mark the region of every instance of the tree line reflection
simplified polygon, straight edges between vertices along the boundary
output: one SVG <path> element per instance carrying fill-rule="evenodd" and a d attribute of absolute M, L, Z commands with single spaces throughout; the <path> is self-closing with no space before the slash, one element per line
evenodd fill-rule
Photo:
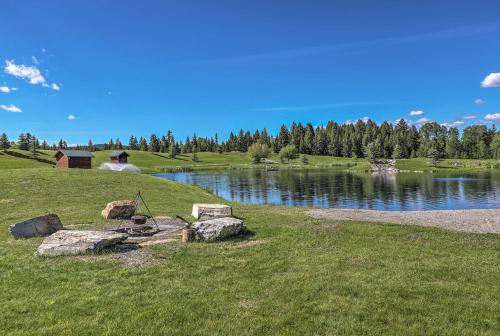
<path fill-rule="evenodd" d="M 373 175 L 321 169 L 305 170 L 284 169 L 276 172 L 270 172 L 263 170 L 239 170 L 220 172 L 205 172 L 162 174 L 162 176 L 179 182 L 194 184 L 204 187 L 216 194 L 229 200 L 255 204 L 278 204 L 292 206 L 340 207 L 351 208 L 362 208 L 384 210 L 418 210 L 441 209 L 493 208 L 500 207 L 500 173 L 464 174 L 448 174 L 444 175 L 408 173 L 393 175 Z"/>

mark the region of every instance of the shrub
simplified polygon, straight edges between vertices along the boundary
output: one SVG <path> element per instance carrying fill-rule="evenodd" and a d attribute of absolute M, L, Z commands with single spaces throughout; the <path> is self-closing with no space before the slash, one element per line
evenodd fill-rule
<path fill-rule="evenodd" d="M 289 161 L 289 160 L 298 158 L 298 153 L 294 145 L 289 145 L 282 148 L 281 149 L 279 153 L 280 160 L 283 162 L 286 160 Z"/>
<path fill-rule="evenodd" d="M 260 143 L 257 143 L 253 144 L 249 147 L 248 152 L 249 156 L 252 158 L 253 163 L 258 163 L 263 159 L 268 157 L 270 153 L 270 149 L 266 144 Z"/>

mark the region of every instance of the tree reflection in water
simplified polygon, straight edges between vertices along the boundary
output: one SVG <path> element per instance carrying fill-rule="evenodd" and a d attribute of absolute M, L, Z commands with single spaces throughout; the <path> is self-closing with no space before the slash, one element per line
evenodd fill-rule
<path fill-rule="evenodd" d="M 284 169 L 272 172 L 264 170 L 250 169 L 225 171 L 155 174 L 157 176 L 183 183 L 199 185 L 228 200 L 254 204 L 277 204 L 291 206 L 338 207 L 343 208 L 361 208 L 383 210 L 420 210 L 443 209 L 500 208 L 500 173 L 492 172 L 473 174 L 437 174 L 403 173 L 395 175 L 375 175 L 324 169 Z"/>

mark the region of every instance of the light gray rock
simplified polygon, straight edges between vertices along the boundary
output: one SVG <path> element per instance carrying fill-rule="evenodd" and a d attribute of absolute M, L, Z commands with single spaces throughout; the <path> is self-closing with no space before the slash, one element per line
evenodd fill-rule
<path fill-rule="evenodd" d="M 226 239 L 235 236 L 244 232 L 245 228 L 242 220 L 236 218 L 230 217 L 222 217 L 224 218 L 219 218 L 203 221 L 194 222 L 191 227 L 196 230 L 196 235 L 197 239 L 208 242 L 212 242 Z"/>
<path fill-rule="evenodd" d="M 106 231 L 92 231 L 70 230 L 61 230 L 46 238 L 38 248 L 36 253 L 39 255 L 48 257 L 66 255 L 76 255 L 99 251 L 103 249 L 114 245 L 127 239 L 128 235 L 124 233 L 118 233 Z"/>
<path fill-rule="evenodd" d="M 24 238 L 28 238 L 38 236 L 46 236 L 64 228 L 59 218 L 56 214 L 48 214 L 41 216 L 37 217 L 15 224 L 11 225 L 9 228 L 10 233 L 13 235 L 15 239 Z"/>
<path fill-rule="evenodd" d="M 135 214 L 136 206 L 135 202 L 131 200 L 122 200 L 118 201 L 109 202 L 106 207 L 102 212 L 102 216 L 107 219 L 129 219 Z"/>
<path fill-rule="evenodd" d="M 194 203 L 192 210 L 192 216 L 198 219 L 202 220 L 206 220 L 223 217 L 228 217 L 232 216 L 232 209 L 230 206 L 221 204 L 210 204 Z"/>

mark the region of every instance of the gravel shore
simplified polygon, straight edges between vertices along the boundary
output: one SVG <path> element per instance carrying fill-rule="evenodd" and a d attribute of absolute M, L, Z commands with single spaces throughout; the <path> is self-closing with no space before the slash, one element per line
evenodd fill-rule
<path fill-rule="evenodd" d="M 445 229 L 453 231 L 483 233 L 493 233 L 500 234 L 500 209 L 495 209 L 453 210 L 419 211 L 385 211 L 352 209 L 316 209 L 305 212 L 306 214 L 314 218 L 341 221 L 347 220 L 376 222 L 406 225 L 414 225 L 434 227 Z"/>

